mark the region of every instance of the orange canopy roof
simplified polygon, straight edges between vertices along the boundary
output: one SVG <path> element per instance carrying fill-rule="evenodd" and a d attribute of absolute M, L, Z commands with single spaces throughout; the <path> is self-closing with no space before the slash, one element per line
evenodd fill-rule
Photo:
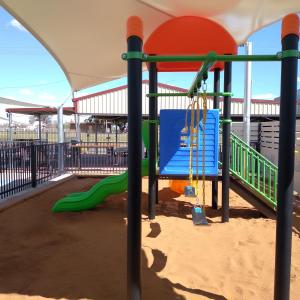
<path fill-rule="evenodd" d="M 201 55 L 213 51 L 219 54 L 237 54 L 237 44 L 233 38 L 222 26 L 215 22 L 206 18 L 191 16 L 185 16 L 183 17 L 179 17 L 166 21 L 154 30 L 147 40 L 144 46 L 144 52 L 148 54 L 159 55 Z M 196 71 L 200 68 L 202 62 L 159 62 L 157 66 L 158 71 L 165 72 Z M 217 67 L 223 69 L 223 63 L 216 63 L 213 68 Z"/>

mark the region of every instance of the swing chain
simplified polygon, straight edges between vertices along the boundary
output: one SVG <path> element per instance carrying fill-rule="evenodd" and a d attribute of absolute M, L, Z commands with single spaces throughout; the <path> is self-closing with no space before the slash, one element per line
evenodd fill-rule
<path fill-rule="evenodd" d="M 189 108 L 191 108 L 190 134 L 190 151 L 189 172 L 189 176 L 190 186 L 194 186 L 196 199 L 195 200 L 195 206 L 202 206 L 203 211 L 204 210 L 205 204 L 205 143 L 205 132 L 207 113 L 207 97 L 206 93 L 207 89 L 207 85 L 206 80 L 203 80 L 201 86 L 202 93 L 197 93 L 197 97 L 192 97 L 189 104 L 188 108 L 186 112 L 185 121 L 185 129 L 189 128 L 188 127 L 187 123 L 187 113 Z M 200 115 L 200 106 L 203 110 L 202 119 L 202 195 L 203 199 L 202 201 L 202 205 L 200 204 L 199 195 L 199 137 Z M 196 151 L 196 182 L 193 181 L 193 156 L 194 148 Z M 201 104 L 199 104 L 199 100 L 201 97 Z"/>
<path fill-rule="evenodd" d="M 207 85 L 206 80 L 204 80 L 202 86 L 201 84 L 202 90 L 202 91 L 205 95 L 207 91 Z"/>
<path fill-rule="evenodd" d="M 205 138 L 206 128 L 207 108 L 207 94 L 206 96 L 207 86 L 206 81 L 204 81 L 202 86 L 203 96 L 202 94 L 203 106 L 202 126 L 202 188 L 203 200 L 202 205 L 204 211 L 205 209 L 206 196 L 205 185 Z"/>

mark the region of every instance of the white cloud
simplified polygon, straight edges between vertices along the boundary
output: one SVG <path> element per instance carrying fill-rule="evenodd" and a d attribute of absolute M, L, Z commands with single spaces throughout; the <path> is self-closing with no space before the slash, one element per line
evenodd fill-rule
<path fill-rule="evenodd" d="M 34 95 L 34 93 L 31 89 L 25 88 L 22 88 L 22 90 L 21 88 L 19 92 L 21 95 L 28 96 Z"/>
<path fill-rule="evenodd" d="M 44 93 L 40 93 L 38 96 L 39 99 L 42 100 L 50 101 L 52 100 L 56 100 L 56 97 L 55 96 L 50 94 L 46 92 L 42 92 Z M 45 105 L 44 102 L 43 104 Z"/>
<path fill-rule="evenodd" d="M 21 31 L 23 31 L 27 32 L 27 29 L 20 23 L 15 19 L 12 19 L 9 23 L 9 25 Z"/>
<path fill-rule="evenodd" d="M 297 77 L 297 82 L 299 82 L 300 84 L 300 76 Z"/>
<path fill-rule="evenodd" d="M 276 99 L 276 95 L 272 93 L 266 93 L 262 94 L 258 94 L 252 96 L 254 97 L 251 98 L 256 99 L 260 99 L 265 100 L 272 99 L 272 101 L 275 97 Z"/>

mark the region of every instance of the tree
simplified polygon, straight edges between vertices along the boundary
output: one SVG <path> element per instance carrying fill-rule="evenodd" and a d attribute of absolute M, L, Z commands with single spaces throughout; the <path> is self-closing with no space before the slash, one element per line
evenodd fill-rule
<path fill-rule="evenodd" d="M 122 133 L 126 132 L 127 128 L 127 120 L 121 119 L 117 119 L 115 122 L 116 126 L 119 127 L 120 133 Z"/>
<path fill-rule="evenodd" d="M 105 120 L 102 116 L 96 115 L 91 115 L 89 118 L 85 119 L 85 122 L 91 124 L 91 125 L 95 125 L 95 127 L 97 127 L 100 132 L 105 132 L 105 122 L 106 118 Z"/>
<path fill-rule="evenodd" d="M 51 124 L 51 120 L 52 121 L 50 116 L 48 115 L 42 115 L 40 116 L 41 118 L 41 123 L 43 127 L 47 127 L 46 126 Z M 35 122 L 38 122 L 39 118 L 39 116 L 37 115 L 33 115 L 29 117 L 29 122 L 32 126 Z"/>

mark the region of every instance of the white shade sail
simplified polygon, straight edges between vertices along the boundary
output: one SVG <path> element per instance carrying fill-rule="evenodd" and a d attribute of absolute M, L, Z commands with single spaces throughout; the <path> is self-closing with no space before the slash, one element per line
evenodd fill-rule
<path fill-rule="evenodd" d="M 215 21 L 223 26 L 231 34 L 238 44 L 245 43 L 247 39 L 251 34 L 265 26 L 279 20 L 290 13 L 296 13 L 300 12 L 300 2 L 293 0 L 214 0 L 210 1 L 180 0 L 141 0 L 146 4 L 174 17 L 185 15 L 192 15 L 206 17 Z"/>
<path fill-rule="evenodd" d="M 0 104 L 4 104 L 20 106 L 25 107 L 48 107 L 50 106 L 45 106 L 38 104 L 31 103 L 17 100 L 1 97 L 0 98 Z"/>
<path fill-rule="evenodd" d="M 250 34 L 266 25 L 278 20 L 288 13 L 300 11 L 300 2 L 293 0 L 201 0 L 145 0 L 141 1 L 135 0 L 53 0 L 49 1 L 33 0 L 0 0 L 0 4 L 37 38 L 49 51 L 61 66 L 74 91 L 122 77 L 126 74 L 126 63 L 120 59 L 122 52 L 126 52 L 126 21 L 129 16 L 136 15 L 142 18 L 144 25 L 144 34 L 145 40 L 156 27 L 173 16 L 190 15 L 207 17 L 223 25 L 231 34 L 238 44 L 243 43 Z"/>

